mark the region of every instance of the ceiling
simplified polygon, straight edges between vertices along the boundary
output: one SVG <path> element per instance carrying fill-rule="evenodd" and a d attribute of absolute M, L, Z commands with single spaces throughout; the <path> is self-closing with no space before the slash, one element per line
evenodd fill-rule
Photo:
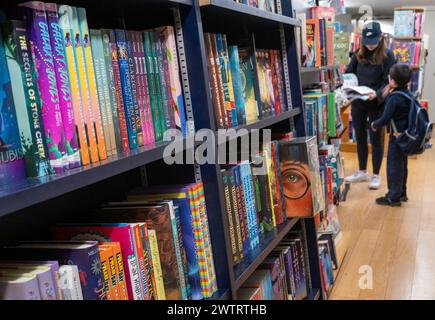
<path fill-rule="evenodd" d="M 344 0 L 348 12 L 354 15 L 358 15 L 358 10 L 361 6 L 366 5 L 371 6 L 375 17 L 383 17 L 392 16 L 394 8 L 402 6 L 435 6 L 435 0 L 414 0 L 410 1 L 390 0 Z"/>

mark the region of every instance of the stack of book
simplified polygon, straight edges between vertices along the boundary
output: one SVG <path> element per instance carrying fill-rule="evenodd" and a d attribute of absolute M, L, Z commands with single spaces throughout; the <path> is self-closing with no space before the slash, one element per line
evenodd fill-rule
<path fill-rule="evenodd" d="M 18 177 L 39 177 L 94 163 L 121 152 L 127 152 L 144 145 L 153 145 L 163 139 L 166 130 L 177 129 L 185 136 L 186 126 L 183 97 L 181 87 L 175 34 L 172 25 L 145 31 L 108 30 L 89 30 L 85 9 L 63 5 L 49 4 L 41 2 L 27 2 L 19 5 L 25 21 L 2 21 L 0 44 L 0 63 L 2 82 L 6 95 L 2 100 L 1 155 L 2 159 L 0 171 L 2 182 L 16 181 Z"/>
<path fill-rule="evenodd" d="M 298 231 L 291 231 L 285 238 L 272 252 L 238 291 L 238 299 L 247 300 L 303 300 L 307 295 L 307 276 L 308 272 L 305 257 L 305 248 L 303 242 L 302 234 Z"/>
<path fill-rule="evenodd" d="M 334 204 L 335 197 L 338 193 L 342 184 L 344 176 L 344 172 L 343 161 L 337 147 L 333 144 L 329 144 L 323 146 L 319 148 L 319 158 L 320 170 L 322 178 L 325 195 L 326 202 L 330 205 Z"/>
<path fill-rule="evenodd" d="M 394 36 L 400 38 L 418 38 L 422 37 L 422 28 L 424 20 L 424 9 L 414 8 L 397 8 L 394 12 Z"/>
<path fill-rule="evenodd" d="M 0 262 L 0 299 L 17 299 L 38 298 L 45 299 L 45 287 L 37 284 L 31 274 L 35 274 L 38 281 L 38 270 L 46 269 L 51 260 L 56 261 L 57 269 L 51 272 L 59 272 L 53 276 L 50 299 L 79 300 L 83 299 L 138 300 L 199 300 L 212 297 L 217 291 L 217 285 L 210 239 L 203 185 L 199 183 L 182 186 L 164 186 L 157 188 L 138 189 L 129 192 L 128 201 L 108 203 L 94 213 L 94 222 L 56 225 L 52 230 L 54 241 L 45 241 L 25 242 L 3 249 L 2 257 L 16 260 Z M 34 289 L 35 295 L 22 295 L 30 290 L 23 283 Z"/>
<path fill-rule="evenodd" d="M 256 49 L 253 35 L 246 40 L 246 46 L 239 47 L 234 45 L 228 45 L 226 35 L 205 33 L 204 35 L 209 65 L 210 83 L 217 126 L 219 128 L 234 128 L 255 122 L 260 119 L 272 116 L 288 110 L 286 99 L 281 53 L 277 50 L 266 50 Z"/>

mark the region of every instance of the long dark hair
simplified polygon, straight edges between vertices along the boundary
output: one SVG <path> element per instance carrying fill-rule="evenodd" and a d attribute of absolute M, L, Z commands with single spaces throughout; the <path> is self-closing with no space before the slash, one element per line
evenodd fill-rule
<path fill-rule="evenodd" d="M 357 56 L 358 62 L 365 64 L 370 63 L 374 65 L 382 65 L 384 61 L 384 60 L 387 56 L 386 48 L 386 42 L 384 38 L 384 36 L 382 36 L 380 42 L 378 46 L 373 53 L 373 57 L 369 61 L 368 56 L 369 50 L 365 47 L 367 46 L 361 45 L 361 46 L 357 52 Z"/>

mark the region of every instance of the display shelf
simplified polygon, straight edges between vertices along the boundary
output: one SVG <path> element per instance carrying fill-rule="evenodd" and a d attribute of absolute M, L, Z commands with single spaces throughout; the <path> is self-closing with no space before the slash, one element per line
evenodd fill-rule
<path fill-rule="evenodd" d="M 170 142 L 161 142 L 151 146 L 145 146 L 127 153 L 123 153 L 110 157 L 103 161 L 67 171 L 67 172 L 40 178 L 27 179 L 21 182 L 11 185 L 0 187 L 0 217 L 8 214 L 59 196 L 131 170 L 158 160 L 162 159 L 164 150 Z"/>
<path fill-rule="evenodd" d="M 269 127 L 285 120 L 287 120 L 301 114 L 301 108 L 297 107 L 292 109 L 273 116 L 262 119 L 250 124 L 240 126 L 235 129 L 239 130 L 242 129 L 246 129 L 249 131 L 255 129 L 263 129 Z"/>
<path fill-rule="evenodd" d="M 234 267 L 235 281 L 235 286 L 236 290 L 240 288 L 245 282 L 260 265 L 264 260 L 281 241 L 296 224 L 299 220 L 299 218 L 293 218 L 287 220 L 287 222 L 279 226 L 277 226 L 275 230 L 265 233 L 263 237 L 260 240 L 260 245 L 256 249 L 252 251 L 246 256 L 242 262 Z"/>
<path fill-rule="evenodd" d="M 394 40 L 403 41 L 421 41 L 424 39 L 421 37 L 394 37 Z"/>
<path fill-rule="evenodd" d="M 335 68 L 335 66 L 324 66 L 320 67 L 301 67 L 300 70 L 301 73 L 309 73 L 318 72 L 324 70 L 330 70 Z"/>
<path fill-rule="evenodd" d="M 294 18 L 271 12 L 252 7 L 245 4 L 238 3 L 232 0 L 199 0 L 199 4 L 204 10 L 208 10 L 209 13 L 214 13 L 222 15 L 226 15 L 226 18 L 230 16 L 235 14 L 240 17 L 256 18 L 257 22 L 262 23 L 258 21 L 260 20 L 267 22 L 282 23 L 288 25 L 300 27 L 301 25 L 300 20 Z"/>

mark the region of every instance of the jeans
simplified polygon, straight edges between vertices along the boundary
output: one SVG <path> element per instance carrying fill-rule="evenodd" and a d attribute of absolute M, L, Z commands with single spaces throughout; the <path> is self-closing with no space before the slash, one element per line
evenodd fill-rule
<path fill-rule="evenodd" d="M 407 192 L 408 164 L 408 160 L 407 156 L 403 154 L 396 142 L 396 138 L 394 136 L 390 136 L 389 141 L 387 160 L 387 172 L 388 190 L 387 197 L 394 201 L 400 201 L 400 197 L 406 196 Z"/>
<path fill-rule="evenodd" d="M 368 130 L 367 118 L 369 120 L 369 124 L 378 119 L 382 114 L 382 108 L 378 106 L 377 101 L 367 101 L 365 102 L 357 100 L 352 105 L 351 111 L 353 127 L 354 127 L 356 136 L 358 157 L 359 165 L 359 169 L 364 171 L 367 170 L 368 155 L 369 151 L 368 146 L 367 131 L 369 131 L 372 148 L 372 156 L 373 174 L 379 175 L 383 159 L 383 149 L 382 134 L 383 130 L 380 129 L 375 132 L 372 130 Z"/>

